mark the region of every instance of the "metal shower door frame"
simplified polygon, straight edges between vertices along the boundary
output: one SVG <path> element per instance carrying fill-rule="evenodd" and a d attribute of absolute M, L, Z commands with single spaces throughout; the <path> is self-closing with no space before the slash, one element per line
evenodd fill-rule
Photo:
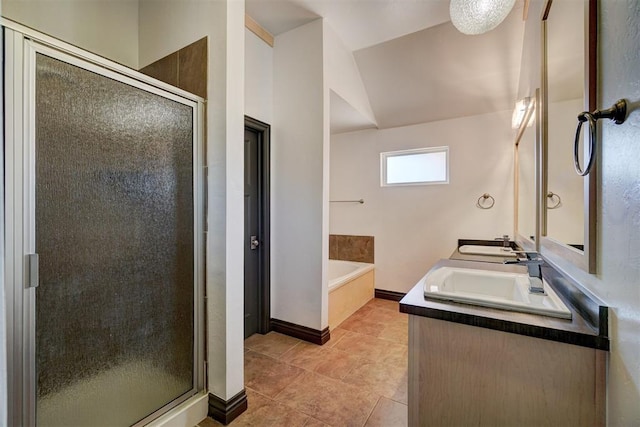
<path fill-rule="evenodd" d="M 36 426 L 36 408 L 35 287 L 28 287 L 28 254 L 35 253 L 35 71 L 36 53 L 40 53 L 103 76 L 188 106 L 193 109 L 194 280 L 194 371 L 192 389 L 135 424 L 144 425 L 205 389 L 204 302 L 204 216 L 205 212 L 204 137 L 204 99 L 164 83 L 121 65 L 2 18 L 0 21 L 4 35 L 5 130 L 4 139 L 4 232 L 4 286 L 6 298 L 8 425 Z"/>

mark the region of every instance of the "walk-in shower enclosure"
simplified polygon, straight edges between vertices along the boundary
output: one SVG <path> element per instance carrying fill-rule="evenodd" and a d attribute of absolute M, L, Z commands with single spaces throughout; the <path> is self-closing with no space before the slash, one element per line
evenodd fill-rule
<path fill-rule="evenodd" d="M 40 426 L 104 425 L 123 426 L 146 424 L 204 389 L 203 354 L 203 188 L 202 99 L 104 59 L 4 20 L 5 127 L 4 162 L 4 279 L 7 307 L 9 425 Z"/>

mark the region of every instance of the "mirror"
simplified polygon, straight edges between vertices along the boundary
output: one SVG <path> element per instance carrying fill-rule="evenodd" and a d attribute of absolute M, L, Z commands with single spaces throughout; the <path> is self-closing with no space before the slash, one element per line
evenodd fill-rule
<path fill-rule="evenodd" d="M 591 272 L 595 268 L 594 231 L 590 225 L 595 219 L 595 212 L 591 211 L 596 172 L 592 171 L 590 175 L 583 178 L 574 171 L 573 144 L 579 112 L 594 109 L 595 68 L 590 68 L 595 59 L 595 52 L 591 48 L 591 43 L 595 48 L 595 41 L 589 30 L 595 31 L 595 0 L 559 1 L 548 0 L 543 18 L 544 52 L 543 65 L 543 147 L 544 151 L 542 197 L 542 221 L 541 252 L 550 251 Z"/>
<path fill-rule="evenodd" d="M 537 206 L 538 193 L 537 188 L 537 160 L 539 156 L 538 141 L 539 136 L 537 115 L 539 111 L 539 89 L 533 96 L 518 103 L 525 103 L 523 117 L 517 133 L 515 144 L 515 183 L 516 193 L 515 198 L 516 204 L 515 208 L 516 216 L 515 221 L 516 229 L 515 234 L 516 243 L 525 250 L 537 250 L 536 242 L 538 241 L 537 228 L 538 221 Z"/>

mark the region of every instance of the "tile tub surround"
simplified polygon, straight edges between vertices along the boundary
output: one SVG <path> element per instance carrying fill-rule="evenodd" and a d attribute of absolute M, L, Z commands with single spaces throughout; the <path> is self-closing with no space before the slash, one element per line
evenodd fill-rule
<path fill-rule="evenodd" d="M 245 340 L 245 384 L 248 400 L 248 410 L 231 422 L 230 426 L 368 426 L 402 427 L 407 425 L 408 316 L 399 312 L 398 302 L 373 299 L 332 331 L 330 341 L 322 347 L 273 332 L 265 335 L 256 334 Z M 215 421 L 207 419 L 199 423 L 200 427 L 221 426 Z"/>
<path fill-rule="evenodd" d="M 350 261 L 370 263 L 374 263 L 374 236 L 335 235 L 331 234 L 329 237 L 329 259 Z"/>

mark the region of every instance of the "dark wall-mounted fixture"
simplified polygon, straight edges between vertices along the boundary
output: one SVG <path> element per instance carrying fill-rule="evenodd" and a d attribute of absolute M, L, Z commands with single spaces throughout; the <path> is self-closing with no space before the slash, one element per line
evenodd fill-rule
<path fill-rule="evenodd" d="M 583 112 L 578 115 L 578 124 L 574 144 L 574 164 L 576 172 L 581 176 L 585 176 L 589 174 L 595 159 L 596 153 L 596 121 L 604 118 L 612 120 L 618 125 L 625 122 L 627 114 L 627 103 L 625 99 L 619 99 L 610 109 L 600 110 L 597 109 L 592 112 Z M 580 165 L 579 156 L 579 143 L 582 125 L 586 122 L 589 124 L 589 149 L 588 160 L 584 171 Z"/>

